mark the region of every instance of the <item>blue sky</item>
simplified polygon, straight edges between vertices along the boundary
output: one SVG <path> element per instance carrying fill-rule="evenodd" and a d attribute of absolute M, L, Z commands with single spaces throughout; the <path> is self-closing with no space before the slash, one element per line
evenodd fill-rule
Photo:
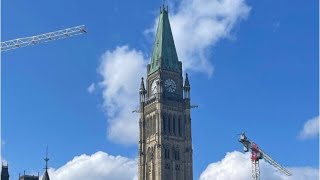
<path fill-rule="evenodd" d="M 2 157 L 9 162 L 10 173 L 14 179 L 25 170 L 31 173 L 41 171 L 44 165 L 45 146 L 49 145 L 50 167 L 57 169 L 78 156 L 84 154 L 90 155 L 100 151 L 134 160 L 137 155 L 137 145 L 129 142 L 117 143 L 121 135 L 110 136 L 110 131 L 118 117 L 110 114 L 110 96 L 122 94 L 117 92 L 107 94 L 113 84 L 108 83 L 116 73 L 101 72 L 110 69 L 106 64 L 116 58 L 129 57 L 138 59 L 137 70 L 149 60 L 153 43 L 152 29 L 159 14 L 159 7 L 163 1 L 133 1 L 115 0 L 91 2 L 80 0 L 32 1 L 13 0 L 2 2 L 2 41 L 43 33 L 83 24 L 87 26 L 88 34 L 14 50 L 2 53 L 2 119 L 1 123 Z M 242 147 L 237 141 L 239 132 L 246 131 L 249 137 L 254 140 L 271 156 L 286 167 L 305 167 L 318 168 L 319 150 L 318 134 L 308 138 L 299 138 L 299 134 L 308 120 L 318 117 L 319 111 L 318 45 L 319 9 L 318 1 L 288 0 L 278 1 L 228 0 L 241 5 L 234 5 L 236 12 L 227 12 L 221 18 L 230 23 L 226 28 L 214 33 L 216 27 L 204 29 L 213 38 L 201 49 L 195 43 L 191 48 L 199 50 L 191 55 L 184 55 L 190 51 L 189 45 L 182 46 L 189 32 L 174 34 L 178 51 L 179 58 L 185 65 L 185 71 L 189 72 L 190 76 L 192 102 L 200 107 L 192 111 L 194 159 L 194 176 L 196 180 L 207 166 L 224 158 L 227 152 L 241 151 Z M 180 3 L 176 1 L 170 1 L 169 11 L 173 15 L 171 23 L 179 30 L 179 17 L 188 13 L 181 10 L 197 1 L 185 0 Z M 116 111 L 128 110 L 138 103 L 138 99 L 129 98 L 131 105 Z M 130 59 L 124 59 L 122 68 L 130 68 Z M 139 86 L 140 78 L 127 83 Z M 138 89 L 131 89 L 126 96 L 138 93 Z M 88 92 L 88 88 L 92 83 L 95 87 L 92 93 Z M 135 74 L 146 76 L 146 69 Z M 194 67 L 200 60 L 205 64 Z"/>

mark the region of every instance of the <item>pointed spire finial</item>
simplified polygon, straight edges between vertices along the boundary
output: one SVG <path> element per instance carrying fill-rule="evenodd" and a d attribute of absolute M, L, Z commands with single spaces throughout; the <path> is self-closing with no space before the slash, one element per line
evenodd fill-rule
<path fill-rule="evenodd" d="M 44 160 L 46 161 L 46 165 L 44 173 L 42 177 L 42 180 L 50 180 L 49 174 L 48 171 L 49 167 L 48 166 L 49 157 L 48 159 L 48 146 L 47 144 L 46 154 L 46 158 Z M 39 171 L 38 173 L 38 178 L 39 176 Z"/>
<path fill-rule="evenodd" d="M 145 91 L 144 80 L 143 76 L 141 79 L 140 91 Z"/>
<path fill-rule="evenodd" d="M 167 12 L 168 12 L 168 5 L 165 4 L 167 4 L 166 1 L 167 0 L 163 0 L 162 2 L 162 6 L 160 6 L 160 13 Z"/>
<path fill-rule="evenodd" d="M 48 168 L 49 170 L 48 165 L 48 160 L 49 162 L 48 153 L 48 147 L 47 145 L 46 152 L 46 158 L 44 159 L 46 163 L 44 175 L 43 174 L 42 180 L 50 180 L 50 179 L 48 172 Z M 39 176 L 39 171 L 38 173 L 38 178 Z"/>
<path fill-rule="evenodd" d="M 184 86 L 186 87 L 190 87 L 190 85 L 188 77 L 188 73 L 186 73 L 185 84 Z"/>
<path fill-rule="evenodd" d="M 46 148 L 46 155 L 45 159 L 44 159 L 46 163 L 45 170 L 48 170 L 48 160 L 49 162 L 48 153 L 48 145 Z"/>

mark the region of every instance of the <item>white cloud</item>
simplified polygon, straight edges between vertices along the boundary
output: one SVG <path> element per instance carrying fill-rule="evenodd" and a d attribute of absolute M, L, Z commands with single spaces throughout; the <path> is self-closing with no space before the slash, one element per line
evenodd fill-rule
<path fill-rule="evenodd" d="M 316 137 L 319 135 L 319 116 L 318 116 L 316 117 L 315 117 L 309 120 L 305 123 L 303 128 L 299 135 L 299 138 L 302 139 L 307 139 L 311 138 Z"/>
<path fill-rule="evenodd" d="M 250 11 L 250 7 L 247 5 L 245 0 L 183 0 L 178 4 L 175 12 L 169 12 L 170 22 L 180 62 L 183 61 L 184 70 L 190 70 L 205 73 L 210 76 L 213 72 L 213 65 L 209 55 L 208 48 L 214 46 L 216 43 L 225 38 L 230 38 L 235 25 L 239 24 L 241 21 L 246 19 Z M 158 17 L 152 31 L 147 29 L 146 33 L 151 32 L 155 33 L 157 25 Z"/>
<path fill-rule="evenodd" d="M 1 139 L 1 143 L 0 154 L 0 163 L 1 161 L 4 165 L 8 164 L 7 160 L 4 158 L 2 152 L 5 147 L 6 143 L 4 139 Z"/>
<path fill-rule="evenodd" d="M 1 155 L 0 161 L 1 161 L 3 165 L 8 165 L 8 161 L 3 157 Z"/>
<path fill-rule="evenodd" d="M 103 90 L 104 107 L 108 117 L 108 132 L 107 134 L 109 139 L 117 143 L 124 144 L 136 144 L 138 141 L 138 114 L 133 114 L 132 111 L 137 108 L 139 98 L 138 94 L 141 77 L 146 75 L 146 68 L 145 68 L 147 60 L 144 58 L 143 53 L 134 49 L 130 49 L 127 45 L 126 46 L 118 47 L 113 51 L 107 51 L 102 57 L 101 63 L 99 68 L 99 72 L 103 78 L 103 80 L 100 84 Z"/>
<path fill-rule="evenodd" d="M 49 173 L 50 179 L 55 180 L 83 180 L 87 179 L 98 180 L 104 180 L 108 179 L 117 180 L 137 180 L 137 160 L 124 157 L 120 156 L 113 156 L 103 152 L 98 152 L 90 156 L 84 154 L 84 155 L 74 157 L 74 159 L 70 161 L 61 167 L 57 169 L 49 169 Z"/>
<path fill-rule="evenodd" d="M 90 156 L 84 154 L 80 156 L 77 156 L 58 169 L 49 169 L 50 180 L 73 180 L 86 179 L 103 180 L 107 179 L 118 180 L 137 180 L 137 159 L 133 159 L 120 156 L 113 156 L 100 151 Z M 246 180 L 251 179 L 251 162 L 249 153 L 245 154 L 237 151 L 227 153 L 225 157 L 220 161 L 209 164 L 198 180 Z M 282 174 L 277 170 L 262 160 L 260 161 L 261 179 L 284 180 L 315 180 L 319 179 L 319 173 L 318 169 L 307 167 L 286 168 L 294 175 L 289 177 Z"/>
<path fill-rule="evenodd" d="M 213 163 L 207 166 L 207 168 L 202 173 L 199 180 L 235 180 L 233 179 L 242 180 L 246 180 L 251 179 L 251 166 L 250 153 L 243 154 L 243 153 L 236 151 L 227 153 L 225 157 L 221 161 Z M 284 180 L 315 180 L 319 179 L 319 169 L 309 167 L 305 167 L 287 168 L 292 174 L 292 176 L 287 176 L 281 173 L 276 169 L 272 166 L 267 163 L 263 160 L 260 160 L 260 171 L 261 179 Z"/>
<path fill-rule="evenodd" d="M 96 88 L 95 83 L 92 83 L 87 89 L 87 90 L 90 94 L 94 92 Z"/>

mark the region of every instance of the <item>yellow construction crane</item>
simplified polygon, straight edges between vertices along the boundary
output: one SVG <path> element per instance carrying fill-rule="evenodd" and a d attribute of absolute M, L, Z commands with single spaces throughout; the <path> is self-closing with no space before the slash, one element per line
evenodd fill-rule
<path fill-rule="evenodd" d="M 78 35 L 86 33 L 85 25 L 79 25 L 81 26 L 77 26 L 56 31 L 38 35 L 33 36 L 29 37 L 19 38 L 16 39 L 3 42 L 1 42 L 1 52 L 4 51 L 6 51 L 18 48 L 41 43 L 59 39 L 66 38 L 76 35 Z"/>

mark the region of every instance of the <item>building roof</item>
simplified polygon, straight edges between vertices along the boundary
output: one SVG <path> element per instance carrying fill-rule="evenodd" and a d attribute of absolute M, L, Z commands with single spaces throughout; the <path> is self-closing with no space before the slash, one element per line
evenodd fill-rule
<path fill-rule="evenodd" d="M 19 180 L 39 180 L 39 176 L 33 175 L 21 175 L 23 176 L 19 176 Z"/>
<path fill-rule="evenodd" d="M 50 180 L 50 178 L 47 170 L 45 170 L 45 172 L 42 178 L 42 180 Z"/>
<path fill-rule="evenodd" d="M 167 10 L 163 7 L 161 8 L 160 9 L 160 14 L 159 19 L 154 46 L 149 69 L 148 74 L 150 74 L 156 71 L 161 68 L 162 69 L 164 69 L 174 71 L 180 71 L 181 62 L 178 61 L 178 58 L 176 50 L 172 33 L 168 15 L 168 10 Z"/>

